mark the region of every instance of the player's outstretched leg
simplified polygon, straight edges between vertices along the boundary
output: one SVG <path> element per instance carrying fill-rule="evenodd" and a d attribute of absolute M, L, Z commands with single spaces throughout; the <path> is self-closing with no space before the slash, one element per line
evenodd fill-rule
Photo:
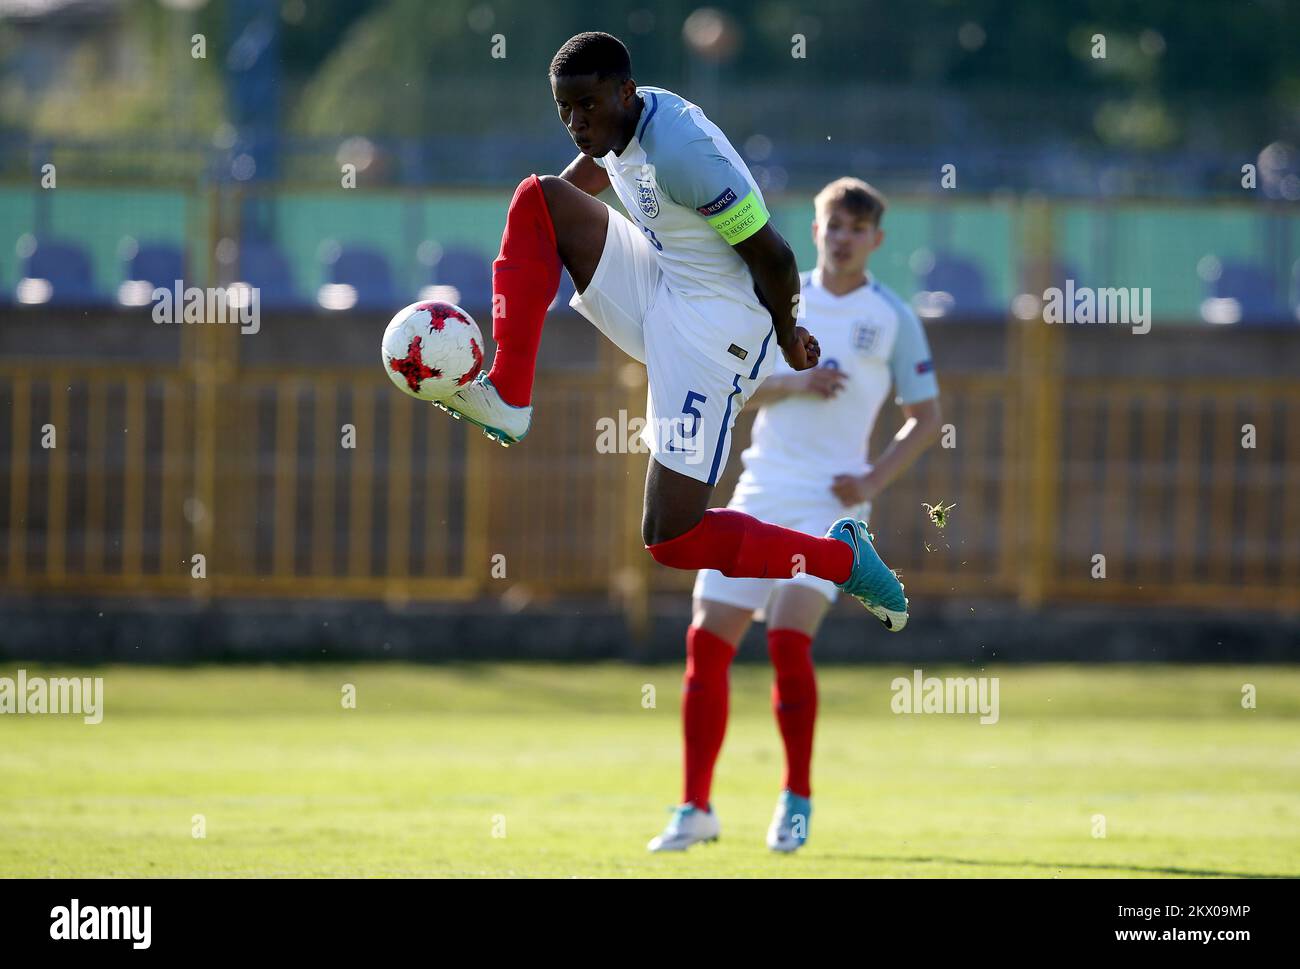
<path fill-rule="evenodd" d="M 693 624 L 687 631 L 687 664 L 683 682 L 683 701 L 682 710 L 684 765 L 684 798 L 663 833 L 650 841 L 648 849 L 655 852 L 684 850 L 695 843 L 716 840 L 720 833 L 720 824 L 710 802 L 713 773 L 726 731 L 729 703 L 729 669 L 736 652 L 736 646 L 709 630 Z"/>
<path fill-rule="evenodd" d="M 530 175 L 518 185 L 509 207 L 500 250 L 493 266 L 493 336 L 497 346 L 491 370 L 438 406 L 481 427 L 489 437 L 507 446 L 522 439 L 530 426 L 532 414 L 531 398 L 536 362 L 545 315 L 558 290 L 561 267 L 567 267 L 579 292 L 586 288 L 603 252 L 608 210 L 605 205 L 564 180 L 551 176 Z"/>
<path fill-rule="evenodd" d="M 532 410 L 530 402 L 535 362 L 546 312 L 558 289 L 561 267 L 554 229 L 538 176 L 531 175 L 519 184 L 511 201 L 499 253 L 493 265 L 493 334 L 497 347 L 491 370 L 439 405 L 457 418 L 464 417 L 484 430 L 487 436 L 507 446 L 524 438 L 531 422 Z"/>
<path fill-rule="evenodd" d="M 897 576 L 880 560 L 864 524 L 845 518 L 835 523 L 826 537 L 821 538 L 762 521 L 732 509 L 707 509 L 711 485 L 664 467 L 652 458 L 647 483 L 643 538 L 648 552 L 662 565 L 685 570 L 713 569 L 732 577 L 788 578 L 800 571 L 834 582 L 841 590 L 854 597 L 892 631 L 900 631 L 907 622 L 907 601 Z"/>

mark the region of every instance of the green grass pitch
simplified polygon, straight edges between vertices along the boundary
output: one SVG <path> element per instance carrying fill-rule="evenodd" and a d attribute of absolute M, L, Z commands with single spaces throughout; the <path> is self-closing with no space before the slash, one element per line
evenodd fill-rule
<path fill-rule="evenodd" d="M 70 716 L 0 715 L 0 876 L 1016 876 L 1037 877 L 1300 876 L 1300 667 L 1001 667 L 984 671 L 1000 677 L 1000 721 L 984 726 L 973 716 L 892 714 L 890 681 L 909 667 L 823 668 L 810 842 L 795 856 L 774 856 L 762 844 L 780 779 L 781 748 L 769 705 L 770 669 L 747 665 L 732 670 L 732 718 L 713 790 L 723 838 L 682 855 L 650 856 L 644 843 L 662 828 L 679 793 L 681 666 L 518 664 L 173 668 L 108 667 L 78 672 L 104 676 L 105 720 L 94 726 Z M 1257 687 L 1257 709 L 1242 709 L 1242 687 Z M 356 685 L 356 709 L 342 707 L 343 685 Z M 970 675 L 970 670 L 934 668 L 927 675 Z M 655 688 L 654 707 L 642 705 L 647 683 Z M 70 672 L 25 666 L 29 676 Z M 195 838 L 195 815 L 202 815 L 206 837 Z"/>

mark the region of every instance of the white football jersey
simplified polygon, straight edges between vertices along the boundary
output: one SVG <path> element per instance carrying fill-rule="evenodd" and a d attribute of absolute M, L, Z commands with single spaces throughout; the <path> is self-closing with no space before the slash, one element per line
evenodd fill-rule
<path fill-rule="evenodd" d="M 747 376 L 759 359 L 776 348 L 764 346 L 772 332 L 771 316 L 758 299 L 750 270 L 732 247 L 760 230 L 770 220 L 763 197 L 749 170 L 721 130 L 696 105 L 663 88 L 641 86 L 636 90 L 644 105 L 634 136 L 621 154 L 612 151 L 594 161 L 607 171 L 614 192 L 656 251 L 666 285 L 678 295 L 689 298 L 703 319 L 682 330 L 680 335 L 707 358 Z"/>
<path fill-rule="evenodd" d="M 744 469 L 737 491 L 772 488 L 807 489 L 821 496 L 837 474 L 862 474 L 870 468 L 866 451 L 876 418 L 893 384 L 899 405 L 937 397 L 938 389 L 926 336 L 914 312 L 888 288 L 873 280 L 841 297 L 822 289 L 819 269 L 802 275 L 804 318 L 799 321 L 817 338 L 822 352 L 819 366 L 836 368 L 849 375 L 838 394 L 829 399 L 801 393 L 761 407 L 753 428 L 752 445 L 742 453 Z M 787 374 L 795 372 L 779 357 L 774 374 Z"/>

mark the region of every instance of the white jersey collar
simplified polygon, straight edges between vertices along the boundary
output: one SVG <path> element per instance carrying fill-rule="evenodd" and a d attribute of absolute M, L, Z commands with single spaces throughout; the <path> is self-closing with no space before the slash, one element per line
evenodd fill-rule
<path fill-rule="evenodd" d="M 875 284 L 874 278 L 869 270 L 865 271 L 865 283 L 842 295 L 832 293 L 823 286 L 821 267 L 817 266 L 811 271 L 810 280 L 813 285 L 834 299 L 841 300 L 852 297 L 873 288 Z"/>

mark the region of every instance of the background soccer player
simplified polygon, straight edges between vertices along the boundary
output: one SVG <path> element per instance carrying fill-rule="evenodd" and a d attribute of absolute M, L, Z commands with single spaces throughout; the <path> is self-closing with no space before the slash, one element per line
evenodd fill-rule
<path fill-rule="evenodd" d="M 866 520 L 873 499 L 919 457 L 938 435 L 941 420 L 937 385 L 925 336 L 917 317 L 901 299 L 867 273 L 867 261 L 883 240 L 884 197 L 861 179 L 843 178 L 826 185 L 816 197 L 813 230 L 818 266 L 801 281 L 807 323 L 820 335 L 822 365 L 801 372 L 779 367 L 749 401 L 760 408 L 754 427 L 752 446 L 743 453 L 744 470 L 728 507 L 803 531 L 817 531 L 845 514 Z M 811 651 L 812 639 L 838 591 L 833 584 L 804 572 L 792 578 L 729 578 L 716 571 L 701 571 L 695 585 L 692 624 L 688 631 L 684 700 L 685 796 L 666 831 L 650 843 L 651 850 L 679 850 L 717 836 L 718 824 L 709 804 L 712 775 L 727 724 L 729 664 L 755 613 L 766 610 L 768 649 L 775 672 L 773 706 L 785 747 L 786 768 L 782 791 L 766 841 L 773 850 L 793 851 L 806 840 L 811 813 L 810 767 L 817 694 Z M 866 458 L 873 424 L 892 384 L 906 420 L 887 448 L 871 463 Z"/>
<path fill-rule="evenodd" d="M 609 34 L 590 32 L 572 37 L 554 56 L 549 75 L 557 111 L 580 153 L 560 177 L 530 175 L 515 190 L 493 275 L 494 333 L 498 346 L 491 370 L 445 402 L 444 408 L 475 423 L 502 444 L 522 440 L 532 419 L 531 392 L 542 324 L 558 286 L 561 262 L 575 283 L 574 305 L 626 353 L 645 363 L 649 383 L 646 437 L 650 452 L 642 531 L 648 553 L 663 565 L 680 569 L 712 568 L 732 576 L 789 575 L 793 561 L 850 593 L 895 632 L 905 626 L 907 605 L 901 584 L 876 553 L 864 525 L 848 516 L 826 523 L 816 535 L 778 526 L 739 511 L 709 508 L 713 487 L 725 465 L 736 415 L 782 354 L 791 371 L 803 371 L 818 362 L 818 343 L 796 320 L 800 280 L 792 250 L 770 222 L 761 191 L 734 147 L 699 107 L 665 89 L 636 85 L 625 45 Z M 636 224 L 593 196 L 612 186 Z"/>

